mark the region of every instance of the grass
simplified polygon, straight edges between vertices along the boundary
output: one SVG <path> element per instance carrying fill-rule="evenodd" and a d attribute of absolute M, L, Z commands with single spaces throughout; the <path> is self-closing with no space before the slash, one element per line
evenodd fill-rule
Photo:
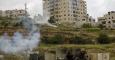
<path fill-rule="evenodd" d="M 93 49 L 104 49 L 111 48 L 115 48 L 115 45 L 114 47 L 115 44 L 110 44 L 100 45 L 89 45 L 91 44 L 87 45 L 81 45 L 69 44 L 56 45 L 52 44 L 54 45 L 50 44 L 42 44 L 38 47 L 41 48 L 59 48 L 63 47 L 70 48 L 80 48 Z"/>
<path fill-rule="evenodd" d="M 87 32 L 98 32 L 102 31 L 98 28 L 89 28 L 85 29 Z"/>

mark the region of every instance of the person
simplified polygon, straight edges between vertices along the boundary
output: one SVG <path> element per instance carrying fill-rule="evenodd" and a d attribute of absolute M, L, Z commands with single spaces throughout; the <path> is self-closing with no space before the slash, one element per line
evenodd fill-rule
<path fill-rule="evenodd" d="M 73 55 L 69 50 L 66 55 L 66 60 L 73 60 Z"/>
<path fill-rule="evenodd" d="M 79 58 L 80 52 L 81 54 L 81 49 L 76 49 L 74 57 L 74 60 L 78 60 Z"/>
<path fill-rule="evenodd" d="M 86 51 L 81 51 L 80 55 L 79 56 L 79 60 L 88 60 L 88 56 Z"/>
<path fill-rule="evenodd" d="M 88 56 L 86 51 L 85 50 L 77 49 L 74 56 L 74 60 L 88 60 Z"/>

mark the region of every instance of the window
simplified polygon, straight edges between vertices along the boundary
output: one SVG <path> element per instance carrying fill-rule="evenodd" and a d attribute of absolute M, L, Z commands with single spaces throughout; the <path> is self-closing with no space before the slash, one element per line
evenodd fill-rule
<path fill-rule="evenodd" d="M 106 21 L 103 21 L 102 24 L 106 24 Z"/>
<path fill-rule="evenodd" d="M 75 13 L 75 11 L 72 12 Z"/>
<path fill-rule="evenodd" d="M 115 20 L 112 20 L 113 23 L 115 23 Z"/>
<path fill-rule="evenodd" d="M 85 21 L 85 19 L 82 19 L 82 21 Z"/>
<path fill-rule="evenodd" d="M 110 21 L 107 23 L 112 23 Z"/>
<path fill-rule="evenodd" d="M 112 20 L 114 18 L 112 15 Z"/>
<path fill-rule="evenodd" d="M 110 15 L 110 12 L 107 13 Z"/>

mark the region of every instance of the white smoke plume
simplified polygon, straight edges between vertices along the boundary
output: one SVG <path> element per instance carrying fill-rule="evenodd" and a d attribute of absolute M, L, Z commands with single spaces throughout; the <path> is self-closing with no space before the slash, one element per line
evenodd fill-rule
<path fill-rule="evenodd" d="M 39 13 L 37 17 L 36 15 L 34 18 L 34 22 L 37 24 L 44 25 L 45 24 L 49 26 L 56 27 L 58 26 L 56 26 L 51 24 L 47 21 L 51 18 L 46 14 L 43 15 L 45 16 L 41 16 Z"/>
<path fill-rule="evenodd" d="M 9 37 L 6 32 L 1 38 L 0 41 L 0 47 L 1 51 L 5 52 L 6 53 L 22 53 L 26 51 L 30 51 L 34 48 L 37 47 L 39 40 L 40 35 L 39 34 L 38 32 L 32 34 L 26 37 L 22 37 L 24 36 L 20 33 L 18 32 L 15 32 L 13 37 Z"/>
<path fill-rule="evenodd" d="M 42 18 L 44 17 L 40 15 L 38 16 L 37 16 L 33 19 L 27 16 L 23 17 L 21 17 L 20 23 L 21 21 L 24 27 L 24 28 L 28 29 L 26 30 L 30 32 L 29 33 L 27 36 L 23 36 L 20 32 L 15 32 L 13 36 L 11 37 L 7 35 L 9 34 L 5 33 L 4 34 L 4 35 L 0 37 L 0 51 L 4 52 L 5 53 L 21 53 L 29 51 L 32 51 L 32 49 L 37 47 L 39 43 L 40 39 L 40 35 L 39 30 L 40 29 L 38 25 L 49 24 L 48 21 L 49 18 L 47 17 Z"/>

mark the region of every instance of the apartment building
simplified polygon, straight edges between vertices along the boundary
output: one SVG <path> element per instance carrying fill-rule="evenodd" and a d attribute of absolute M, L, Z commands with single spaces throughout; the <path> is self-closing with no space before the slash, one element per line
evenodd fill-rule
<path fill-rule="evenodd" d="M 74 24 L 79 27 L 86 22 L 90 20 L 88 20 L 87 10 L 86 1 L 82 0 L 43 0 L 44 2 L 43 3 L 43 7 L 44 13 L 45 15 L 46 11 L 48 12 L 47 15 L 49 15 L 49 16 L 54 18 L 57 22 L 57 23 L 62 24 L 69 23 L 70 24 Z"/>
<path fill-rule="evenodd" d="M 99 17 L 98 19 L 98 23 L 103 25 L 105 28 L 110 29 L 115 29 L 115 11 L 111 11 L 109 12 L 102 17 Z"/>
<path fill-rule="evenodd" d="M 20 16 L 24 16 L 26 11 L 24 10 L 20 10 L 14 9 L 16 10 L 6 10 L 4 11 L 0 10 L 0 16 L 5 17 L 12 18 L 16 18 Z"/>
<path fill-rule="evenodd" d="M 96 27 L 97 25 L 97 23 L 95 19 L 91 16 L 89 16 L 88 19 L 90 21 L 86 22 L 92 25 L 90 26 Z"/>

